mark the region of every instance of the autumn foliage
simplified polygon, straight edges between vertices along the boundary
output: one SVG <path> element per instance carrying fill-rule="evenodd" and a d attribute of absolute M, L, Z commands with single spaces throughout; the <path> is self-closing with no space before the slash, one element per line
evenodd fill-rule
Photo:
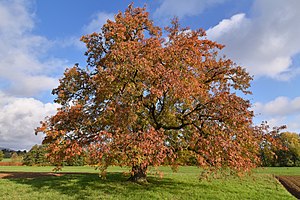
<path fill-rule="evenodd" d="M 75 156 L 88 153 L 90 164 L 96 165 L 104 169 L 111 165 L 132 166 L 132 175 L 131 180 L 135 181 L 141 178 L 146 178 L 147 166 L 158 166 L 165 163 L 176 165 L 185 163 L 183 157 L 193 158 L 198 166 L 208 169 L 216 169 L 227 168 L 237 171 L 244 171 L 256 166 L 259 161 L 258 152 L 262 136 L 260 131 L 255 131 L 252 125 L 253 113 L 249 110 L 251 103 L 236 94 L 251 94 L 249 90 L 251 78 L 244 68 L 237 66 L 233 61 L 217 54 L 224 46 L 207 39 L 203 29 L 193 30 L 186 28 L 181 28 L 177 20 L 173 20 L 170 27 L 163 29 L 154 25 L 144 8 L 134 8 L 131 4 L 124 13 L 118 13 L 115 17 L 114 21 L 108 20 L 100 33 L 93 33 L 80 38 L 86 45 L 87 66 L 82 68 L 77 65 L 66 70 L 59 86 L 53 90 L 53 94 L 57 95 L 55 102 L 61 105 L 56 114 L 46 119 L 36 131 L 45 133 L 44 143 L 47 143 L 50 150 L 49 157 L 52 163 L 59 164 Z"/>
<path fill-rule="evenodd" d="M 296 133 L 287 132 L 283 132 L 279 134 L 276 134 L 276 144 L 275 146 L 273 141 L 273 143 L 265 142 L 261 143 L 261 149 L 260 154 L 263 166 L 269 166 L 267 167 L 273 166 L 277 167 L 279 166 L 281 167 L 286 166 L 284 167 L 300 166 L 300 135 Z"/>

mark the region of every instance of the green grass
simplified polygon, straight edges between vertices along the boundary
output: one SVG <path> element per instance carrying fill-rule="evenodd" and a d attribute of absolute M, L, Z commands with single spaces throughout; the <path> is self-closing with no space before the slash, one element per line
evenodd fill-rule
<path fill-rule="evenodd" d="M 282 175 L 298 175 L 299 177 L 300 173 L 300 167 L 267 167 L 265 168 L 259 168 L 254 170 L 255 173 L 261 174 L 265 174 Z"/>
<path fill-rule="evenodd" d="M 62 172 L 88 172 L 91 174 L 70 174 L 58 177 L 43 177 L 28 179 L 0 179 L 0 193 L 2 199 L 19 199 L 23 200 L 30 199 L 141 199 L 145 200 L 150 199 L 237 199 L 294 199 L 274 178 L 273 174 L 280 175 L 300 175 L 300 168 L 272 168 L 258 169 L 250 176 L 239 178 L 235 177 L 231 177 L 224 179 L 216 179 L 209 181 L 199 181 L 199 169 L 195 167 L 181 167 L 178 173 L 174 173 L 167 167 L 160 167 L 160 170 L 165 174 L 161 180 L 151 169 L 148 179 L 150 184 L 144 185 L 140 185 L 125 181 L 129 177 L 122 173 L 129 170 L 125 168 L 113 167 L 109 168 L 106 179 L 101 179 L 93 168 L 89 167 L 65 167 Z M 0 166 L 0 171 L 27 171 L 50 172 L 52 167 L 24 167 Z"/>

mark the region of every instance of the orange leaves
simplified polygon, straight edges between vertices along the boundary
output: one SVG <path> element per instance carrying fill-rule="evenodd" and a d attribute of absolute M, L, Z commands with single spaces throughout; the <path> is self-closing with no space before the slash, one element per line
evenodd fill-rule
<path fill-rule="evenodd" d="M 249 110 L 250 102 L 236 95 L 237 90 L 248 94 L 251 78 L 244 68 L 237 66 L 230 59 L 220 58 L 218 54 L 223 45 L 209 40 L 205 37 L 205 31 L 201 29 L 195 30 L 181 27 L 175 19 L 170 27 L 165 28 L 167 39 L 163 38 L 161 28 L 154 25 L 144 8 L 134 8 L 132 3 L 124 13 L 118 13 L 113 21 L 107 21 L 100 33 L 93 33 L 80 38 L 87 46 L 87 68 L 80 68 L 77 64 L 72 68 L 66 70 L 60 84 L 52 93 L 58 96 L 55 101 L 62 106 L 55 115 L 46 120 L 37 131 L 44 132 L 46 136 L 44 142 L 49 143 L 50 155 L 54 161 L 59 162 L 87 151 L 90 164 L 101 166 L 104 170 L 108 165 L 137 165 L 145 169 L 148 165 L 160 165 L 167 161 L 177 164 L 176 158 L 181 161 L 177 163 L 190 162 L 203 167 L 222 168 L 226 166 L 235 170 L 247 169 L 255 165 L 260 137 L 258 132 L 253 131 L 252 124 L 253 113 Z"/>

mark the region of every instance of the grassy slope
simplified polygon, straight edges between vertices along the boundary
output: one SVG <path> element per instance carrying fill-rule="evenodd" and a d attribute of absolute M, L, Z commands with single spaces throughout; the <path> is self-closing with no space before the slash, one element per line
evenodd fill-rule
<path fill-rule="evenodd" d="M 281 174 L 300 175 L 300 168 L 274 168 L 258 169 L 251 177 L 236 178 L 232 177 L 227 179 L 207 181 L 199 181 L 198 177 L 199 169 L 192 167 L 181 167 L 178 173 L 173 173 L 169 168 L 163 167 L 159 169 L 165 174 L 162 180 L 152 172 L 150 172 L 149 179 L 150 184 L 142 186 L 132 183 L 126 182 L 127 177 L 121 173 L 128 170 L 115 167 L 110 168 L 106 180 L 100 179 L 97 173 L 91 167 L 67 167 L 62 170 L 67 172 L 89 172 L 94 174 L 80 175 L 82 174 L 71 175 L 67 175 L 60 177 L 43 177 L 32 179 L 0 179 L 0 193 L 3 199 L 144 199 L 142 200 L 151 199 L 294 199 L 274 178 L 272 174 Z M 1 166 L 0 171 L 51 171 L 52 167 L 8 167 Z"/>

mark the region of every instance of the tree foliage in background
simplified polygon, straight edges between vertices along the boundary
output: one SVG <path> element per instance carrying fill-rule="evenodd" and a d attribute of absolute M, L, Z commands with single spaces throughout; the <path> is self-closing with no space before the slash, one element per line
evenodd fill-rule
<path fill-rule="evenodd" d="M 163 30 L 153 24 L 144 8 L 134 8 L 131 4 L 124 13 L 118 13 L 113 21 L 109 20 L 102 28 L 102 32 L 84 36 L 80 39 L 86 44 L 87 66 L 82 68 L 77 65 L 66 70 L 59 86 L 53 90 L 53 94 L 57 95 L 55 102 L 61 105 L 56 114 L 46 119 L 36 131 L 45 133 L 45 137 L 43 143 L 48 145 L 50 161 L 58 166 L 77 156 L 82 155 L 88 152 L 90 163 L 105 169 L 110 165 L 132 166 L 132 175 L 130 180 L 134 181 L 145 180 L 148 166 L 158 166 L 164 163 L 174 164 L 188 162 L 185 158 L 206 169 L 218 169 L 227 168 L 237 171 L 246 171 L 256 166 L 259 161 L 259 145 L 264 135 L 259 129 L 255 129 L 252 125 L 253 114 L 249 109 L 251 105 L 249 101 L 237 95 L 237 93 L 251 94 L 249 90 L 251 78 L 244 68 L 238 66 L 231 60 L 218 55 L 223 46 L 206 38 L 205 31 L 201 29 L 195 30 L 181 27 L 176 19 L 172 21 L 171 25 Z"/>
<path fill-rule="evenodd" d="M 3 152 L 4 156 L 4 158 L 11 158 L 12 155 L 15 151 L 16 153 L 16 151 L 8 149 L 2 149 L 1 151 Z"/>
<path fill-rule="evenodd" d="M 2 161 L 4 157 L 4 154 L 2 150 L 0 150 L 0 161 Z"/>
<path fill-rule="evenodd" d="M 38 166 L 43 166 L 48 165 L 50 164 L 46 156 L 46 152 L 47 153 L 45 145 L 34 145 L 26 154 L 23 158 L 23 164 L 29 166 L 37 165 Z"/>
<path fill-rule="evenodd" d="M 278 157 L 277 159 L 279 164 L 279 166 L 300 166 L 300 135 L 296 133 L 286 132 L 285 132 L 280 135 L 280 139 L 282 143 L 283 146 L 286 147 L 287 150 L 286 151 L 282 150 L 278 150 L 276 153 Z"/>
<path fill-rule="evenodd" d="M 289 167 L 296 166 L 300 166 L 300 135 L 296 133 L 286 132 L 284 132 L 277 136 L 279 140 L 278 141 L 283 148 L 278 148 L 278 145 L 276 146 L 272 145 L 274 144 L 269 144 L 262 147 L 261 151 L 262 165 L 265 166 L 284 166 Z"/>
<path fill-rule="evenodd" d="M 11 162 L 15 163 L 20 162 L 22 161 L 22 157 L 20 154 L 19 156 L 17 152 L 13 152 L 11 156 Z"/>
<path fill-rule="evenodd" d="M 51 165 L 51 164 L 47 156 L 48 151 L 47 150 L 47 145 L 34 145 L 23 157 L 23 164 L 29 166 L 44 166 Z M 65 166 L 82 166 L 86 164 L 86 159 L 88 159 L 84 156 L 75 156 L 71 159 L 69 159 L 63 162 L 62 165 Z"/>

